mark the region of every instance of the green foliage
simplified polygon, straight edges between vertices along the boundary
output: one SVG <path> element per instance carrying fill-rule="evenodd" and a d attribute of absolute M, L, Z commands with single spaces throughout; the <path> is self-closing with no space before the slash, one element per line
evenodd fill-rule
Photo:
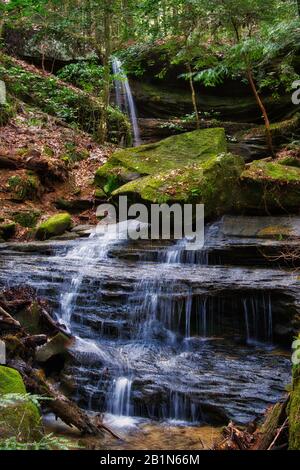
<path fill-rule="evenodd" d="M 12 198 L 17 201 L 34 200 L 38 198 L 41 192 L 41 185 L 38 177 L 32 172 L 29 171 L 25 174 L 19 175 L 15 175 L 10 177 L 7 182 L 8 190 L 13 193 Z"/>
<path fill-rule="evenodd" d="M 21 211 L 13 214 L 13 220 L 17 223 L 23 227 L 27 228 L 31 228 L 35 227 L 37 221 L 41 214 L 41 212 L 37 211 Z"/>
<path fill-rule="evenodd" d="M 0 408 L 4 408 L 10 405 L 12 405 L 18 403 L 26 403 L 30 402 L 37 406 L 43 401 L 48 401 L 53 399 L 50 398 L 41 396 L 28 393 L 8 393 L 0 396 Z"/>
<path fill-rule="evenodd" d="M 85 92 L 91 93 L 95 95 L 99 95 L 102 89 L 103 85 L 103 76 L 104 72 L 103 67 L 95 63 L 79 62 L 70 64 L 61 69 L 58 73 L 58 77 L 63 80 L 83 89 Z"/>
<path fill-rule="evenodd" d="M 29 71 L 4 54 L 0 54 L 0 77 L 3 77 L 11 94 L 30 104 L 34 104 L 47 113 L 63 119 L 70 124 L 91 133 L 96 134 L 98 130 L 99 121 L 103 111 L 103 106 L 101 100 L 83 91 L 62 85 L 56 77 L 39 74 Z M 130 125 L 126 117 L 116 109 L 108 107 L 108 124 L 109 138 L 114 142 L 118 142 L 123 138 L 126 142 L 130 137 Z"/>
<path fill-rule="evenodd" d="M 20 451 L 34 450 L 32 451 L 47 450 L 64 450 L 79 449 L 80 446 L 69 440 L 65 438 L 61 437 L 57 437 L 52 434 L 49 434 L 42 437 L 39 441 L 27 442 L 22 442 L 15 437 L 11 437 L 6 439 L 0 440 L 0 450 L 9 451 L 22 450 Z"/>

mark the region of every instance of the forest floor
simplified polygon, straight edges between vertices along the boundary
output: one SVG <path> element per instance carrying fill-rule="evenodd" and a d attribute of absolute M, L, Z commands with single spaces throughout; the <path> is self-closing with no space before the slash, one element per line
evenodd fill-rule
<path fill-rule="evenodd" d="M 34 160 L 38 162 L 46 159 L 50 167 L 57 168 L 58 173 L 62 169 L 66 176 L 63 181 L 51 181 L 45 178 L 38 191 L 28 199 L 16 200 L 9 187 L 8 182 L 11 177 L 21 176 L 26 170 L 18 169 L 1 169 L 0 176 L 0 219 L 10 220 L 12 214 L 22 211 L 41 211 L 41 219 L 52 215 L 57 212 L 56 204 L 58 200 L 71 201 L 90 201 L 91 209 L 73 215 L 74 223 L 96 223 L 93 207 L 95 192 L 93 181 L 96 169 L 104 163 L 114 150 L 115 146 L 111 144 L 100 146 L 86 133 L 68 126 L 64 122 L 20 102 L 17 115 L 5 126 L 0 127 L 0 156 L 16 156 L 24 161 Z M 18 226 L 14 239 L 25 239 L 28 235 L 28 229 Z"/>

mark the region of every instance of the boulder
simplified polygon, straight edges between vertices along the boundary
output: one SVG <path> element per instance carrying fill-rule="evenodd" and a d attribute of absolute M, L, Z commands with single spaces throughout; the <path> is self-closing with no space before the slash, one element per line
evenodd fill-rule
<path fill-rule="evenodd" d="M 233 208 L 239 189 L 238 181 L 245 164 L 241 158 L 227 153 L 227 147 L 224 129 L 220 128 L 200 130 L 170 137 L 160 142 L 115 152 L 106 164 L 97 171 L 95 179 L 96 185 L 112 196 L 127 195 L 131 201 L 141 200 L 151 203 L 171 203 L 175 202 L 184 203 L 204 203 L 207 216 L 217 215 Z"/>
<path fill-rule="evenodd" d="M 29 441 L 41 438 L 41 419 L 39 410 L 35 404 L 28 400 L 26 396 L 26 389 L 21 376 L 18 371 L 4 366 L 0 366 L 0 399 L 8 394 L 18 394 L 18 400 L 12 400 L 11 403 L 0 406 L 0 420 L 1 438 L 6 438 L 16 436 L 23 441 Z"/>
<path fill-rule="evenodd" d="M 298 212 L 300 204 L 300 168 L 281 164 L 281 161 L 268 160 L 258 160 L 251 163 L 243 172 L 241 176 L 241 199 L 240 203 L 242 208 L 248 211 L 267 213 L 281 213 Z"/>
<path fill-rule="evenodd" d="M 296 239 L 300 238 L 300 217 L 290 217 L 252 216 L 225 216 L 222 220 L 222 225 L 221 230 L 224 235 L 228 237 L 251 238 L 257 239 L 258 238 L 280 240 L 287 237 Z"/>
<path fill-rule="evenodd" d="M 62 213 L 53 216 L 48 219 L 38 226 L 36 233 L 36 238 L 39 240 L 44 240 L 48 239 L 52 237 L 61 235 L 67 230 L 71 227 L 72 221 L 70 214 L 66 213 Z"/>

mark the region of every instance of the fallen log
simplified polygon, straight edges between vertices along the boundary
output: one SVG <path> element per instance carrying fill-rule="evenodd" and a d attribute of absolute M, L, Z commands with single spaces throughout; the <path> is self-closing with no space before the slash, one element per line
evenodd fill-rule
<path fill-rule="evenodd" d="M 48 382 L 41 371 L 33 368 L 21 360 L 10 361 L 9 366 L 14 368 L 20 372 L 24 381 L 27 390 L 32 393 L 49 398 L 51 399 L 47 401 L 47 405 L 55 415 L 61 419 L 66 424 L 71 427 L 75 427 L 84 434 L 99 436 L 103 436 L 105 432 L 109 432 L 112 435 L 117 436 L 105 426 L 99 418 L 99 416 L 94 420 L 90 417 L 73 402 L 56 389 Z"/>

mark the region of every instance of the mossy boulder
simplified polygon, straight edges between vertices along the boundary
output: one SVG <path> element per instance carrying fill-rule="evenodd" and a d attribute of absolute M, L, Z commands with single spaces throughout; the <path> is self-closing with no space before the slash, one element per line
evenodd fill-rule
<path fill-rule="evenodd" d="M 51 217 L 38 226 L 36 233 L 36 238 L 39 240 L 44 240 L 48 239 L 52 237 L 61 235 L 67 230 L 71 227 L 72 221 L 71 217 L 69 213 L 61 213 Z"/>
<path fill-rule="evenodd" d="M 7 182 L 7 186 L 8 190 L 11 194 L 11 199 L 17 202 L 22 202 L 26 200 L 37 200 L 41 195 L 43 191 L 39 178 L 32 172 L 28 171 L 20 172 L 15 175 L 8 178 Z"/>
<path fill-rule="evenodd" d="M 0 223 L 0 239 L 7 240 L 13 236 L 15 232 L 16 228 L 16 224 L 13 222 L 7 222 L 5 223 Z"/>
<path fill-rule="evenodd" d="M 26 389 L 21 376 L 17 370 L 3 366 L 0 366 L 0 399 L 6 395 L 11 394 L 18 394 L 18 400 L 0 407 L 0 422 L 1 438 L 16 436 L 23 441 L 28 441 L 40 438 L 41 436 L 41 419 L 39 410 L 35 404 L 31 402 L 25 397 Z"/>
<path fill-rule="evenodd" d="M 247 210 L 253 210 L 263 212 L 279 212 L 294 211 L 298 212 L 300 204 L 300 168 L 287 165 L 282 165 L 280 161 L 259 160 L 251 163 L 241 175 L 241 206 Z"/>
<path fill-rule="evenodd" d="M 95 179 L 96 185 L 112 196 L 128 195 L 131 201 L 141 200 L 151 203 L 168 203 L 177 202 L 181 203 L 196 202 L 205 204 L 205 211 L 207 216 L 220 214 L 232 208 L 239 190 L 238 179 L 244 167 L 244 163 L 242 159 L 227 153 L 227 147 L 224 129 L 220 128 L 195 131 L 171 137 L 157 143 L 119 151 L 115 152 L 106 164 L 97 171 Z"/>

